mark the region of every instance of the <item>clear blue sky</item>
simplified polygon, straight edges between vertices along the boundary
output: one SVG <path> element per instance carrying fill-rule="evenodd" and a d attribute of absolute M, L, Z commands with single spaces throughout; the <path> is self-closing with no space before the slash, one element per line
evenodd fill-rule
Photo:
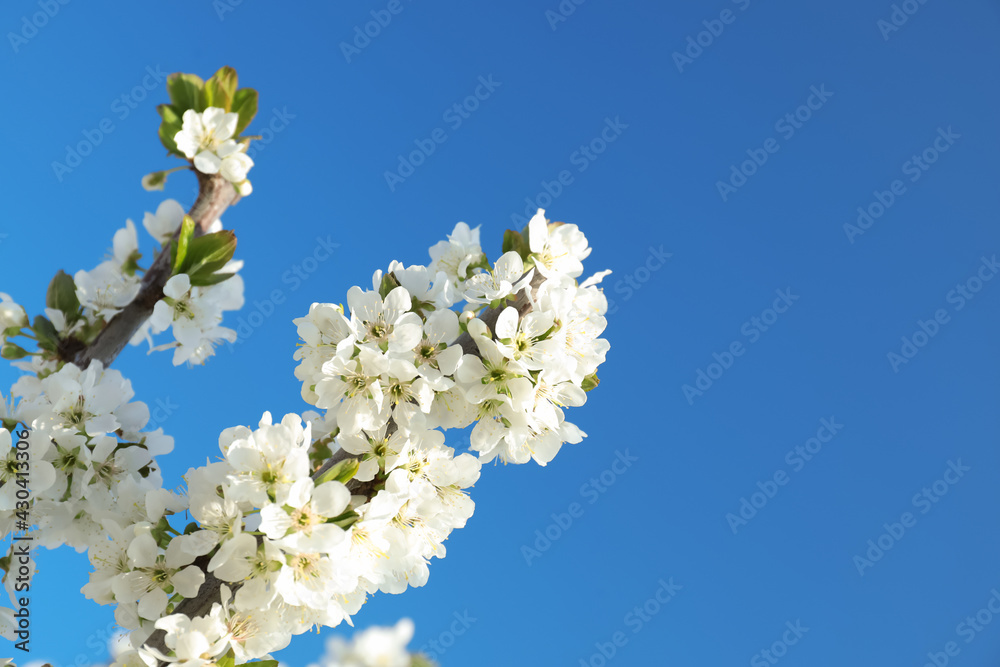
<path fill-rule="evenodd" d="M 5 92 L 1 287 L 36 313 L 53 272 L 92 267 L 104 255 L 115 229 L 155 208 L 162 196 L 139 188 L 143 173 L 172 166 L 156 138 L 162 86 L 145 96 L 146 69 L 210 74 L 227 63 L 260 92 L 262 112 L 250 129 L 285 125 L 255 155 L 254 194 L 223 217 L 238 233 L 250 313 L 276 289 L 285 300 L 232 355 L 225 350 L 202 369 L 171 368 L 170 357 L 129 349 L 117 362 L 143 400 L 177 405 L 163 426 L 177 438 L 177 452 L 162 462 L 169 482 L 217 451 L 217 433 L 226 426 L 304 409 L 293 373 L 296 318 L 314 301 L 336 301 L 393 258 L 413 264 L 459 220 L 482 226 L 483 243 L 497 255 L 502 234 L 550 183 L 549 216 L 580 225 L 594 246 L 587 271 L 610 268 L 609 358 L 587 406 L 569 414 L 590 436 L 548 466 L 488 467 L 474 490 L 477 515 L 447 543 L 449 558 L 433 564 L 429 586 L 400 596 L 377 596 L 356 619 L 360 626 L 412 616 L 418 629 L 414 644 L 443 639 L 443 665 L 600 664 L 594 643 L 621 642 L 610 665 L 765 665 L 781 654 L 781 665 L 922 665 L 954 641 L 949 665 L 984 666 L 1000 659 L 1000 618 L 965 626 L 1000 589 L 997 318 L 1000 290 L 990 261 L 1000 251 L 997 120 L 1000 12 L 996 2 L 909 1 L 894 19 L 892 2 L 583 2 L 563 21 L 552 17 L 560 2 L 399 2 L 400 11 L 357 53 L 341 48 L 390 3 L 241 3 L 220 15 L 212 3 L 66 4 L 27 40 L 0 44 Z M 42 553 L 35 605 L 35 654 L 64 665 L 93 657 L 112 614 L 75 594 L 87 578 L 81 556 Z M 529 566 L 522 550 L 575 502 L 583 513 Z M 114 130 L 59 181 L 52 166 L 105 119 Z M 438 130 L 446 139 L 401 183 L 384 175 Z M 289 276 L 328 234 L 340 248 L 299 285 Z M 40 5 L 17 0 L 0 8 L 1 31 L 20 33 Z M 299 638 L 280 658 L 297 667 L 319 656 L 326 633 Z M 634 612 L 671 580 L 682 589 L 645 621 Z M 638 459 L 601 492 L 591 485 L 625 451 Z M 858 561 L 889 528 L 901 537 L 870 567 Z M 185 173 L 172 178 L 165 194 L 190 204 L 194 179 Z M 448 110 L 476 92 L 481 78 L 492 82 L 467 118 Z M 453 613 L 476 619 L 452 645 Z M 743 497 L 762 506 L 745 524 L 737 522 Z"/>

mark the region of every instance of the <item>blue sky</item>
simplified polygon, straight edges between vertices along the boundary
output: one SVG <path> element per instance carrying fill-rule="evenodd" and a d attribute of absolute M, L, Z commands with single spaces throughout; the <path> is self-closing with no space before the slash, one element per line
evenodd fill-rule
<path fill-rule="evenodd" d="M 377 595 L 357 618 L 358 626 L 414 618 L 417 647 L 437 640 L 443 665 L 602 664 L 601 645 L 613 664 L 883 665 L 994 664 L 1000 652 L 1000 622 L 987 607 L 1000 584 L 997 329 L 1000 298 L 997 176 L 1000 7 L 981 0 L 950 9 L 941 0 L 831 4 L 716 0 L 679 3 L 589 2 L 424 3 L 407 0 L 355 3 L 207 3 L 60 4 L 17 0 L 1 7 L 5 145 L 0 287 L 36 314 L 54 271 L 90 268 L 106 253 L 114 230 L 156 208 L 162 196 L 139 188 L 142 174 L 173 165 L 158 142 L 156 104 L 167 99 L 158 72 L 210 73 L 228 63 L 261 95 L 261 112 L 250 130 L 277 129 L 255 153 L 254 193 L 223 217 L 238 232 L 249 314 L 273 312 L 236 348 L 195 369 L 170 367 L 170 357 L 129 349 L 116 363 L 145 402 L 173 406 L 163 427 L 177 439 L 177 450 L 162 462 L 169 483 L 216 451 L 217 433 L 228 426 L 304 409 L 293 373 L 296 318 L 314 301 L 337 301 L 393 258 L 414 264 L 460 220 L 481 226 L 484 248 L 497 257 L 503 232 L 541 198 L 551 218 L 579 224 L 592 243 L 587 272 L 608 268 L 610 354 L 586 406 L 568 414 L 590 436 L 547 466 L 488 466 L 474 491 L 477 515 L 448 541 L 448 559 L 433 563 L 429 585 L 401 596 Z M 34 656 L 65 665 L 97 659 L 112 615 L 76 594 L 87 577 L 82 555 L 42 552 L 34 604 Z M 320 654 L 326 632 L 300 637 L 280 658 L 303 666 Z M 294 273 L 322 242 L 340 244 L 330 259 L 298 279 Z M 194 178 L 179 173 L 163 193 L 190 205 Z M 69 173 L 53 165 L 83 141 L 97 144 Z M 430 141 L 435 148 L 411 172 L 399 160 Z M 374 13 L 385 22 L 366 43 L 359 36 Z"/>

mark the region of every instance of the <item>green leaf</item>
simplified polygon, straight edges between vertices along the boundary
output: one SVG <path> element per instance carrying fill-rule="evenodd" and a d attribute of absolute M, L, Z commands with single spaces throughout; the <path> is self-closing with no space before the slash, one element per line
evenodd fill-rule
<path fill-rule="evenodd" d="M 181 230 L 177 240 L 171 244 L 171 256 L 172 276 L 186 271 L 181 270 L 185 265 L 193 237 L 195 225 L 193 219 L 189 216 L 185 214 L 182 224 Z"/>
<path fill-rule="evenodd" d="M 219 107 L 228 112 L 230 111 L 237 88 L 237 73 L 232 67 L 226 66 L 218 70 L 205 84 L 206 107 Z"/>
<path fill-rule="evenodd" d="M 581 387 L 586 393 L 594 389 L 599 385 L 600 381 L 596 373 L 596 372 L 584 378 Z"/>
<path fill-rule="evenodd" d="M 193 280 L 197 277 L 202 278 L 210 275 L 222 268 L 232 259 L 237 243 L 235 233 L 231 230 L 224 230 L 212 234 L 208 234 L 191 240 L 189 246 L 186 259 L 181 266 L 181 272 L 189 274 Z"/>
<path fill-rule="evenodd" d="M 235 667 L 235 653 L 232 647 L 226 655 L 216 660 L 214 664 L 218 667 Z"/>
<path fill-rule="evenodd" d="M 339 462 L 322 474 L 315 482 L 316 486 L 329 481 L 336 481 L 344 483 L 352 479 L 357 472 L 360 466 L 360 460 L 355 458 L 350 458 Z"/>
<path fill-rule="evenodd" d="M 138 262 L 142 257 L 142 253 L 134 249 L 123 263 L 121 268 L 122 272 L 133 277 L 139 268 Z"/>
<path fill-rule="evenodd" d="M 174 105 L 161 104 L 157 106 L 157 110 L 163 120 L 159 129 L 159 136 L 162 143 L 169 153 L 174 154 L 182 158 L 187 159 L 185 155 L 177 148 L 174 138 L 177 133 L 181 131 L 183 124 L 182 116 L 184 110 Z"/>
<path fill-rule="evenodd" d="M 52 323 L 46 318 L 40 315 L 35 317 L 32 328 L 38 340 L 39 346 L 47 350 L 53 351 L 57 348 L 59 339 L 57 331 Z"/>
<path fill-rule="evenodd" d="M 261 667 L 278 667 L 279 662 L 275 660 L 263 660 L 265 661 L 260 661 L 248 663 L 242 663 L 244 664 L 236 667 L 252 666 Z"/>
<path fill-rule="evenodd" d="M 183 110 L 179 110 L 175 105 L 161 104 L 157 106 L 157 111 L 161 117 L 162 121 L 168 123 L 173 124 L 182 125 L 183 121 Z"/>
<path fill-rule="evenodd" d="M 80 303 L 76 295 L 76 287 L 73 277 L 60 270 L 51 281 L 46 294 L 46 307 L 59 310 L 69 315 L 77 314 L 80 307 Z"/>
<path fill-rule="evenodd" d="M 345 530 L 351 527 L 359 518 L 358 513 L 353 510 L 348 510 L 343 513 L 330 519 L 329 522 L 334 524 Z"/>
<path fill-rule="evenodd" d="M 380 297 L 384 299 L 394 289 L 400 286 L 400 282 L 391 272 L 383 274 L 379 290 Z"/>
<path fill-rule="evenodd" d="M 235 275 L 235 273 L 213 273 L 209 274 L 199 273 L 189 277 L 192 286 L 208 286 L 218 284 L 227 280 Z"/>
<path fill-rule="evenodd" d="M 235 131 L 237 137 L 243 132 L 253 119 L 257 113 L 258 109 L 258 93 L 255 89 L 249 88 L 244 88 L 236 91 L 233 98 L 231 111 L 239 114 L 239 120 Z"/>
<path fill-rule="evenodd" d="M 512 230 L 506 230 L 504 234 L 502 249 L 503 254 L 515 250 L 522 258 L 525 261 L 530 253 L 530 246 L 522 233 Z"/>
<path fill-rule="evenodd" d="M 194 74 L 175 73 L 167 76 L 167 87 L 172 103 L 181 115 L 188 109 L 193 109 L 198 112 L 202 112 L 206 108 L 204 88 L 204 83 L 202 79 Z"/>
<path fill-rule="evenodd" d="M 5 359 L 12 360 L 21 359 L 28 356 L 28 352 L 19 346 L 13 343 L 7 342 L 0 349 L 0 356 Z"/>

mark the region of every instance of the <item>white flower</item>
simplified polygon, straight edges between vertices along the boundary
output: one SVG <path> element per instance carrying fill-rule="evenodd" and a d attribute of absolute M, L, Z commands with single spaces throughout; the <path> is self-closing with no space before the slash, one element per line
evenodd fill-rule
<path fill-rule="evenodd" d="M 327 482 L 316 487 L 312 479 L 307 477 L 294 483 L 289 490 L 288 496 L 281 505 L 271 503 L 262 508 L 260 529 L 277 545 L 283 549 L 295 553 L 329 553 L 345 539 L 344 529 L 326 521 L 343 513 L 347 508 L 351 494 L 342 483 L 334 481 Z"/>
<path fill-rule="evenodd" d="M 167 199 L 160 204 L 155 213 L 144 213 L 143 225 L 147 232 L 152 236 L 162 245 L 166 245 L 181 226 L 186 212 L 179 202 L 173 199 Z"/>
<path fill-rule="evenodd" d="M 423 329 L 423 338 L 414 349 L 414 363 L 421 366 L 423 371 L 428 366 L 438 370 L 447 377 L 454 374 L 461 360 L 463 352 L 461 346 L 451 344 L 459 336 L 459 324 L 457 314 L 451 310 L 436 310 L 427 316 Z"/>
<path fill-rule="evenodd" d="M 388 420 L 388 414 L 381 414 L 385 403 L 381 377 L 388 369 L 388 361 L 382 354 L 367 347 L 361 347 L 358 358 L 348 359 L 336 356 L 322 366 L 323 377 L 316 385 L 317 407 L 338 410 L 338 425 L 345 434 L 357 433 L 360 429 L 375 430 Z"/>
<path fill-rule="evenodd" d="M 218 146 L 225 141 L 230 139 L 234 133 L 240 117 L 237 113 L 226 113 L 224 109 L 209 106 L 202 114 L 192 109 L 186 110 L 182 118 L 182 130 L 175 135 L 174 140 L 178 148 L 188 159 L 195 158 L 201 151 L 215 151 Z"/>
<path fill-rule="evenodd" d="M 351 323 L 357 340 L 361 343 L 369 343 L 385 351 L 401 352 L 411 350 L 421 338 L 421 319 L 416 313 L 410 312 L 411 300 L 409 292 L 403 287 L 397 287 L 389 292 L 384 299 L 375 291 L 363 291 L 355 285 L 348 292 L 348 302 L 351 312 Z"/>
<path fill-rule="evenodd" d="M 117 230 L 113 238 L 113 253 L 114 259 L 119 265 L 123 265 L 133 258 L 134 254 L 138 252 L 138 238 L 134 223 L 127 219 L 125 228 Z"/>
<path fill-rule="evenodd" d="M 238 143 L 232 138 L 238 124 L 239 117 L 238 113 L 226 113 L 222 108 L 210 107 L 200 114 L 191 109 L 184 112 L 182 130 L 175 135 L 174 139 L 179 149 L 188 159 L 192 159 L 195 168 L 202 173 L 211 174 L 221 173 L 223 177 L 236 185 L 241 195 L 246 196 L 253 190 L 246 178 L 248 171 L 253 165 L 252 159 L 245 154 L 246 142 Z"/>
<path fill-rule="evenodd" d="M 295 482 L 309 476 L 308 446 L 311 442 L 311 432 L 308 423 L 303 427 L 300 417 L 293 414 L 286 415 L 279 424 L 271 424 L 271 413 L 264 413 L 257 430 L 252 432 L 245 428 L 224 432 L 220 439 L 220 446 L 233 470 L 227 477 L 230 487 L 230 497 L 237 502 L 246 500 L 259 508 L 271 502 L 284 503 L 291 487 Z"/>
<path fill-rule="evenodd" d="M 229 650 L 231 637 L 225 624 L 214 614 L 193 619 L 183 614 L 174 614 L 157 619 L 155 628 L 165 631 L 164 643 L 175 653 L 175 657 L 167 657 L 155 649 L 147 646 L 139 650 L 141 654 L 180 667 L 202 667 L 216 665 L 216 660 Z"/>
<path fill-rule="evenodd" d="M 547 346 L 544 338 L 555 325 L 553 314 L 542 311 L 531 311 L 519 320 L 517 308 L 507 307 L 501 313 L 496 322 L 497 347 L 504 356 L 519 361 L 527 368 L 533 370 L 540 370 L 544 365 L 543 361 Z"/>
<path fill-rule="evenodd" d="M 432 261 L 427 270 L 440 283 L 440 287 L 436 286 L 441 306 L 448 307 L 460 300 L 465 290 L 465 282 L 472 274 L 472 268 L 485 261 L 485 256 L 481 250 L 479 236 L 479 225 L 471 230 L 465 222 L 458 222 L 446 241 L 441 241 L 428 250 Z"/>
<path fill-rule="evenodd" d="M 236 275 L 221 283 L 206 287 L 192 287 L 188 274 L 177 274 L 169 279 L 163 289 L 164 298 L 157 302 L 149 321 L 152 332 L 158 333 L 171 326 L 175 341 L 153 349 L 176 348 L 173 360 L 174 366 L 183 363 L 201 363 L 214 353 L 214 346 L 221 340 L 235 341 L 237 332 L 219 325 L 223 311 L 238 309 L 243 304 L 243 285 L 241 277 Z M 222 272 L 236 271 L 242 262 L 231 262 Z"/>
<path fill-rule="evenodd" d="M 172 592 L 187 598 L 195 597 L 205 578 L 204 572 L 196 566 L 191 564 L 195 557 L 184 550 L 182 542 L 176 539 L 171 541 L 165 553 L 161 554 L 147 524 L 135 526 L 135 535 L 126 552 L 134 569 L 113 584 L 114 595 L 121 600 L 138 600 L 138 613 L 140 617 L 151 620 L 158 619 L 166 608 L 171 596 L 165 590 L 172 587 Z"/>
<path fill-rule="evenodd" d="M 110 319 L 133 300 L 140 290 L 141 282 L 138 277 L 122 273 L 121 266 L 117 261 L 105 261 L 89 272 L 81 270 L 74 275 L 77 298 L 83 306 L 106 320 Z"/>
<path fill-rule="evenodd" d="M 4 330 L 10 327 L 24 327 L 28 326 L 28 318 L 23 308 L 18 304 L 14 302 L 8 294 L 0 292 L 0 342 L 2 342 Z"/>
<path fill-rule="evenodd" d="M 413 637 L 414 627 L 410 619 L 402 619 L 393 627 L 372 627 L 356 634 L 349 643 L 338 637 L 331 638 L 327 644 L 327 652 L 322 661 L 321 667 L 409 667 L 412 658 L 405 648 Z"/>
<path fill-rule="evenodd" d="M 522 289 L 529 284 L 533 275 L 533 268 L 525 274 L 522 259 L 516 251 L 509 251 L 498 259 L 492 271 L 477 274 L 471 277 L 465 284 L 465 298 L 469 301 L 475 303 L 488 303 L 516 294 Z"/>
<path fill-rule="evenodd" d="M 203 173 L 210 174 L 221 173 L 229 182 L 238 183 L 245 180 L 249 170 L 254 164 L 251 158 L 243 152 L 244 146 L 232 140 L 223 141 L 214 151 L 203 151 L 194 157 L 195 167 Z"/>
<path fill-rule="evenodd" d="M 549 224 L 544 215 L 544 209 L 538 209 L 536 215 L 529 221 L 528 230 L 530 250 L 534 257 L 536 266 L 541 274 L 550 279 L 561 275 L 576 279 L 583 271 L 582 260 L 589 256 L 591 249 L 584 234 L 574 224 Z"/>
<path fill-rule="evenodd" d="M 388 471 L 395 467 L 398 456 L 403 449 L 407 438 L 406 434 L 398 429 L 389 436 L 386 436 L 387 424 L 371 432 L 360 431 L 354 434 L 344 434 L 337 440 L 342 449 L 350 453 L 361 457 L 359 469 L 354 478 L 360 481 L 371 481 L 380 470 Z"/>

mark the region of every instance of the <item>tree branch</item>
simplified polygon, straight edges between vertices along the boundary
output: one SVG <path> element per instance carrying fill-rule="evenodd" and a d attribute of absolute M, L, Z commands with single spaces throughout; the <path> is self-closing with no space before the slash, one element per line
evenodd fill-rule
<path fill-rule="evenodd" d="M 110 320 L 92 343 L 76 353 L 73 362 L 81 368 L 86 369 L 93 360 L 99 360 L 107 368 L 120 353 L 138 330 L 152 314 L 155 303 L 162 298 L 164 286 L 171 276 L 170 252 L 163 250 L 143 277 L 139 292 L 132 302 Z M 195 235 L 201 235 L 232 204 L 239 198 L 232 184 L 219 175 L 207 175 L 195 170 L 199 183 L 199 194 L 189 213 L 196 224 Z"/>

